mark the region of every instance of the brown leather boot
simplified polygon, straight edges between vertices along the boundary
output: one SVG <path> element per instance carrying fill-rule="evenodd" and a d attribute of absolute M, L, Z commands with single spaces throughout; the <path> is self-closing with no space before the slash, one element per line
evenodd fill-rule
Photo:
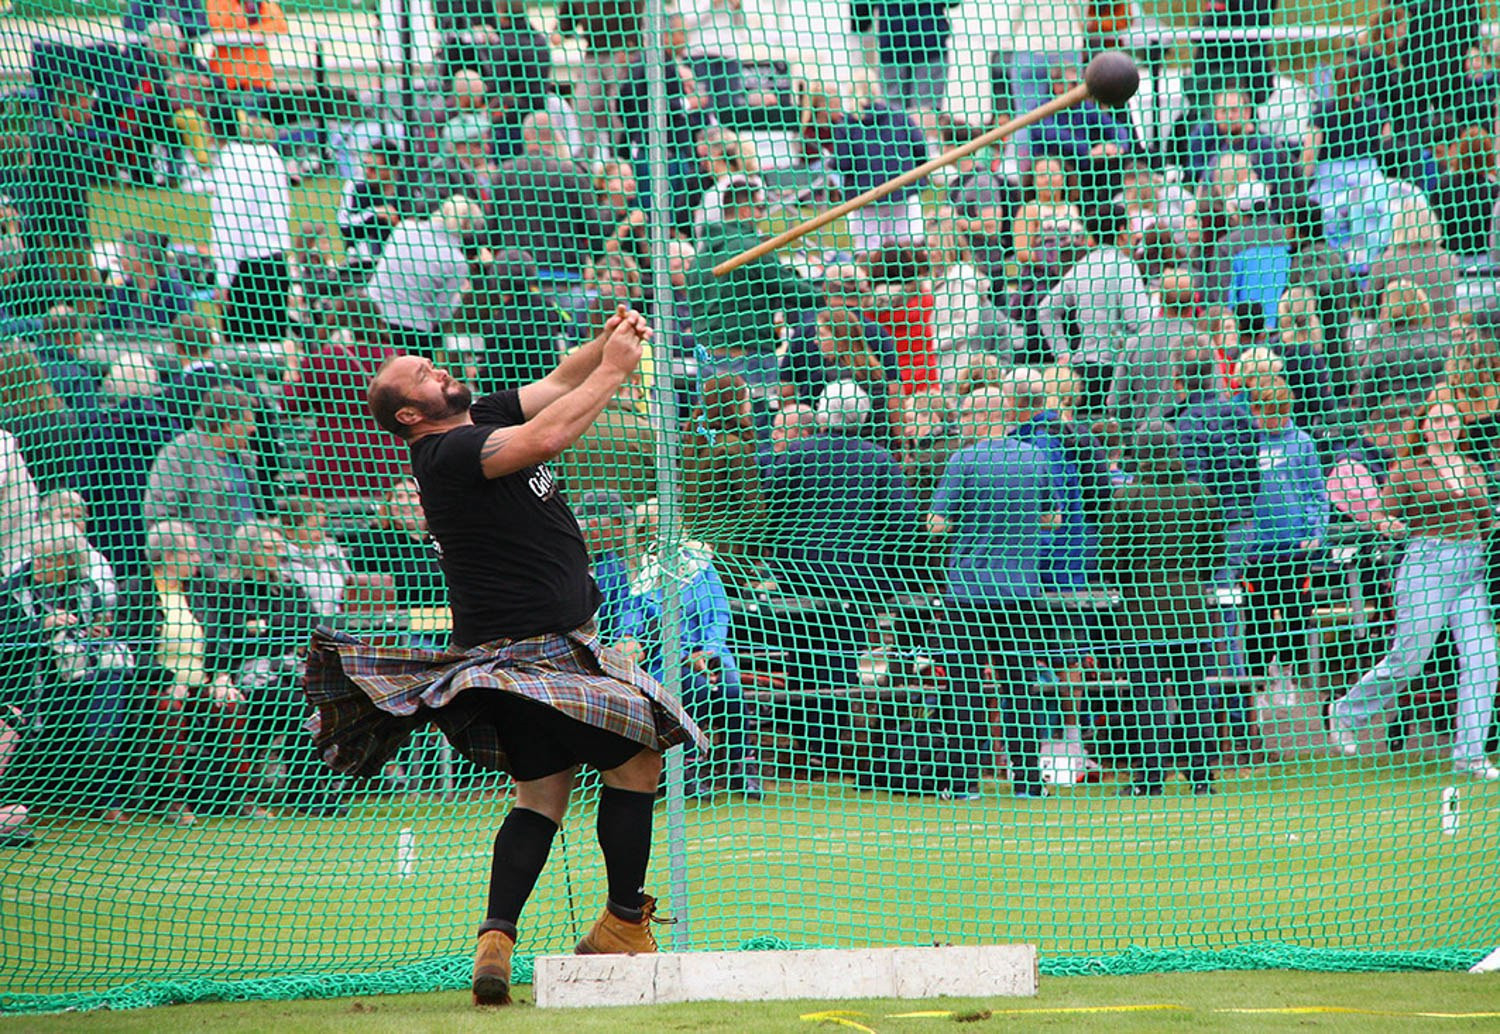
<path fill-rule="evenodd" d="M 515 941 L 514 937 L 506 931 L 492 928 L 481 928 L 475 955 L 472 986 L 474 1005 L 479 1006 L 498 1006 L 511 1004 L 509 989 L 512 970 L 511 962 Z"/>
<path fill-rule="evenodd" d="M 623 918 L 618 912 L 630 913 L 636 910 L 619 909 L 608 906 L 592 928 L 575 946 L 575 955 L 603 954 L 633 954 L 656 953 L 659 949 L 650 927 L 651 923 L 674 923 L 675 919 L 658 918 L 655 914 L 658 900 L 648 895 L 644 897 L 638 919 Z"/>

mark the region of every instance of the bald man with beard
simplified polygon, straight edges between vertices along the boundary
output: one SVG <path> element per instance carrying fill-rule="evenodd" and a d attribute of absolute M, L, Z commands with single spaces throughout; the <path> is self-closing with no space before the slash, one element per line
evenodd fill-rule
<path fill-rule="evenodd" d="M 318 712 L 313 722 L 314 742 L 332 768 L 352 776 L 377 774 L 420 724 L 436 723 L 457 751 L 484 769 L 509 772 L 516 784 L 515 804 L 495 837 L 487 914 L 479 930 L 473 978 L 475 1004 L 507 1004 L 518 918 L 542 871 L 581 764 L 599 771 L 603 782 L 596 825 L 609 885 L 606 909 L 575 949 L 581 954 L 654 952 L 655 899 L 643 893 L 651 844 L 652 811 L 665 751 L 680 742 L 708 746 L 677 700 L 629 659 L 601 642 L 594 620 L 601 599 L 582 534 L 549 463 L 586 431 L 635 370 L 650 332 L 642 315 L 621 307 L 594 341 L 577 349 L 541 380 L 475 400 L 469 388 L 423 357 L 401 356 L 386 362 L 369 388 L 369 409 L 379 425 L 408 444 L 423 508 L 448 587 L 453 620 L 452 643 L 444 651 L 377 649 L 321 628 L 311 649 L 304 689 Z"/>

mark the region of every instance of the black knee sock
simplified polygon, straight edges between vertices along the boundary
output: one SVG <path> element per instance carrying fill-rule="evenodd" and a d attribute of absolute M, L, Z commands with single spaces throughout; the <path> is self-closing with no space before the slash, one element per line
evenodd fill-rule
<path fill-rule="evenodd" d="M 606 786 L 602 789 L 598 806 L 597 837 L 606 865 L 609 901 L 611 905 L 627 911 L 639 909 L 643 902 L 645 876 L 650 857 L 654 793 L 629 791 Z"/>
<path fill-rule="evenodd" d="M 489 890 L 487 919 L 483 929 L 500 929 L 514 938 L 516 933 L 515 924 L 547 860 L 551 844 L 558 827 L 551 819 L 535 811 L 517 807 L 510 812 L 495 837 Z"/>

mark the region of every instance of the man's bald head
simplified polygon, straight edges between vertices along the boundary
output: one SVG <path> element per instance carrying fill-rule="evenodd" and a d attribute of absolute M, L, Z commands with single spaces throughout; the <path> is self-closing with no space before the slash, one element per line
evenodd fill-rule
<path fill-rule="evenodd" d="M 434 366 L 430 361 L 416 356 L 405 355 L 395 357 L 383 365 L 367 390 L 367 405 L 376 422 L 386 431 L 404 440 L 412 440 L 423 423 L 444 421 L 467 412 L 472 402 L 472 393 L 468 387 Z"/>
<path fill-rule="evenodd" d="M 1046 375 L 1040 370 L 1023 367 L 1014 370 L 1008 375 L 1002 389 L 1006 399 L 1006 421 L 1015 424 L 1022 423 L 1047 409 L 1049 404 L 1049 385 Z"/>
<path fill-rule="evenodd" d="M 977 440 L 1004 436 L 1007 428 L 1008 392 L 1004 387 L 985 386 L 974 390 L 964 397 L 960 405 L 958 421 L 961 436 L 966 440 Z"/>
<path fill-rule="evenodd" d="M 367 406 L 379 426 L 387 432 L 404 439 L 409 436 L 409 428 L 397 418 L 397 412 L 408 404 L 404 386 L 403 365 L 413 357 L 403 356 L 392 359 L 381 367 L 367 390 Z"/>
<path fill-rule="evenodd" d="M 457 106 L 464 109 L 482 107 L 487 90 L 484 78 L 474 69 L 462 69 L 454 74 L 452 82 L 452 94 Z"/>

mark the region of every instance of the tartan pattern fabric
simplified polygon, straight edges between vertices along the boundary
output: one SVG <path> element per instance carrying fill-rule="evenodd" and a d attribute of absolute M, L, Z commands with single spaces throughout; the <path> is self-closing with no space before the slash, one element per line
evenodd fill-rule
<path fill-rule="evenodd" d="M 492 709 L 481 690 L 511 693 L 554 708 L 572 718 L 659 751 L 690 741 L 706 751 L 704 736 L 673 695 L 624 656 L 600 644 L 593 621 L 570 632 L 492 641 L 467 650 L 434 650 L 377 646 L 320 625 L 309 644 L 303 689 L 315 712 L 307 724 L 317 750 L 332 769 L 353 777 L 375 776 L 420 726 L 435 724 L 459 753 L 484 769 L 510 771 Z"/>

